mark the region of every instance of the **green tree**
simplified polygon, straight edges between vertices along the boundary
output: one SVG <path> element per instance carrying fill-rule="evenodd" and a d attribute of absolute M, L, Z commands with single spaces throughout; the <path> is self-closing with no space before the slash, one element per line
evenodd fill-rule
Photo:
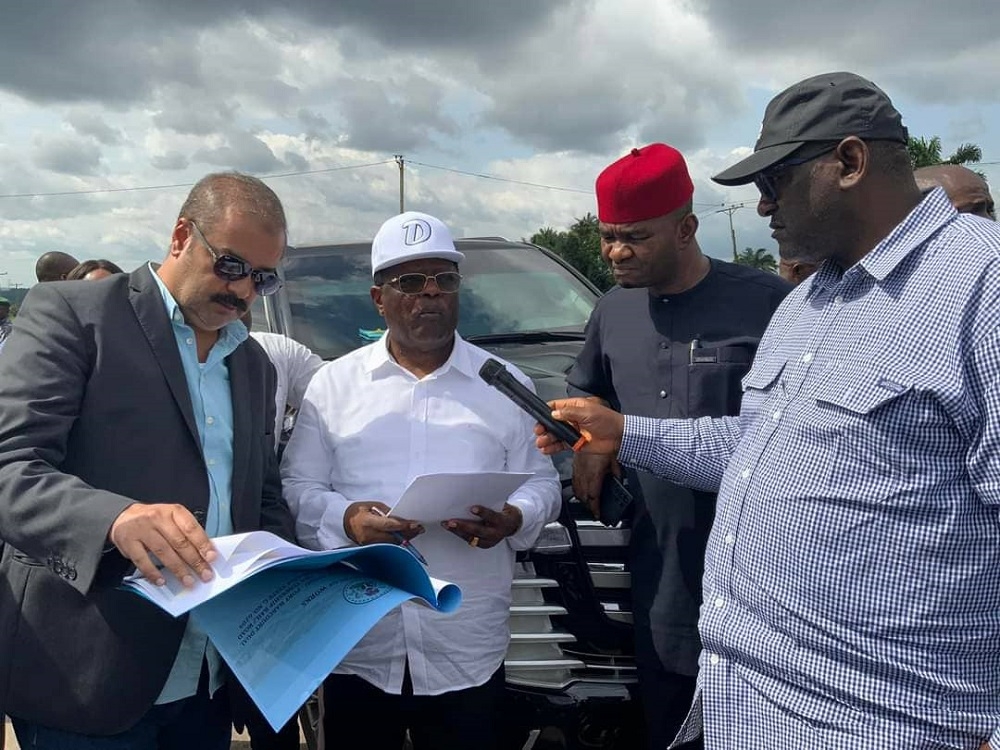
<path fill-rule="evenodd" d="M 600 253 L 600 239 L 597 216 L 588 213 L 564 231 L 558 231 L 550 227 L 542 228 L 529 239 L 531 243 L 545 247 L 557 254 L 590 280 L 600 291 L 605 292 L 614 285 L 614 279 Z"/>
<path fill-rule="evenodd" d="M 977 144 L 969 143 L 961 144 L 954 153 L 946 158 L 943 156 L 941 139 L 936 135 L 929 139 L 910 136 L 907 146 L 911 161 L 914 169 L 942 164 L 954 164 L 963 165 L 976 164 L 982 160 L 982 150 Z"/>
<path fill-rule="evenodd" d="M 777 272 L 777 262 L 774 256 L 770 252 L 763 248 L 754 249 L 747 247 L 741 252 L 737 254 L 734 260 L 735 263 L 766 271 L 773 272 Z"/>

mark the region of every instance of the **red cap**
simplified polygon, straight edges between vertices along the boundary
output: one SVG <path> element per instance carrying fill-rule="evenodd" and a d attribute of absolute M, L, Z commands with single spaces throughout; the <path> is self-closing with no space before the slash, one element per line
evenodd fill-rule
<path fill-rule="evenodd" d="M 681 153 L 667 144 L 655 143 L 644 147 L 635 149 L 603 170 L 596 180 L 596 189 L 599 221 L 611 224 L 628 224 L 652 219 L 671 213 L 692 199 L 694 187 Z"/>

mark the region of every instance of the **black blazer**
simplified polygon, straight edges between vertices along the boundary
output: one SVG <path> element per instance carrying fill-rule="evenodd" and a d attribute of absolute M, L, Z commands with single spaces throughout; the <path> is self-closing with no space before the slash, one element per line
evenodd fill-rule
<path fill-rule="evenodd" d="M 5 543 L 0 561 L 0 711 L 56 728 L 92 734 L 112 734 L 129 728 L 153 705 L 169 673 L 185 626 L 138 597 L 115 588 L 131 564 L 106 542 L 114 518 L 133 501 L 182 503 L 203 520 L 209 501 L 208 480 L 183 369 L 162 297 L 147 266 L 136 271 L 95 282 L 57 282 L 37 285 L 29 292 L 0 358 L 0 537 Z M 263 528 L 293 539 L 293 522 L 281 495 L 271 432 L 274 424 L 274 369 L 259 346 L 249 339 L 228 357 L 234 417 L 232 519 L 236 532 Z"/>

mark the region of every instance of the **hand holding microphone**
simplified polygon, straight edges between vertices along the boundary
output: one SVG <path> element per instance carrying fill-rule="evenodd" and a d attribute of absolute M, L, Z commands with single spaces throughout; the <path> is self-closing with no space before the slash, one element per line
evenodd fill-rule
<path fill-rule="evenodd" d="M 552 454 L 569 449 L 577 452 L 617 454 L 624 430 L 624 416 L 601 405 L 597 401 L 580 398 L 557 400 L 551 406 L 522 384 L 498 360 L 490 359 L 484 363 L 479 372 L 481 378 L 488 384 L 495 387 L 540 423 L 535 429 L 537 436 L 536 445 L 544 454 Z M 602 486 L 599 519 L 607 525 L 617 525 L 633 498 L 624 483 L 613 474 L 607 474 Z"/>

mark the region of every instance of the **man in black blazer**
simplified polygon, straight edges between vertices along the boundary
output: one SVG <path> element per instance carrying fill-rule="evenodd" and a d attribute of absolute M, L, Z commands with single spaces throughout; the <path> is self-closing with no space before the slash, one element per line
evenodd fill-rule
<path fill-rule="evenodd" d="M 37 286 L 30 291 L 0 359 L 0 678 L 0 710 L 11 716 L 22 748 L 228 748 L 231 715 L 219 656 L 187 618 L 174 620 L 139 597 L 116 588 L 133 566 L 153 581 L 163 578 L 157 561 L 187 583 L 210 576 L 214 552 L 208 535 L 265 529 L 293 539 L 293 524 L 281 495 L 273 448 L 275 370 L 239 320 L 257 294 L 274 292 L 279 284 L 274 272 L 286 245 L 286 221 L 278 196 L 257 179 L 234 173 L 210 175 L 194 186 L 174 225 L 168 255 L 162 264 L 92 282 L 59 282 Z"/>

